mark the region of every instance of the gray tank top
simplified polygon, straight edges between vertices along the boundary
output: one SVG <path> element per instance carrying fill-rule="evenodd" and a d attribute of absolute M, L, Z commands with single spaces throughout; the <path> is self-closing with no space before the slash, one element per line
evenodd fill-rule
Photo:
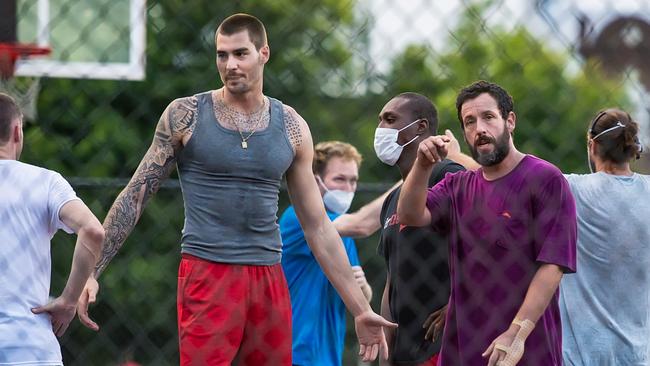
<path fill-rule="evenodd" d="M 195 128 L 190 139 L 179 155 L 177 163 L 184 203 L 185 219 L 181 242 L 182 246 L 181 252 L 215 262 L 254 265 L 272 265 L 280 262 L 282 245 L 277 220 L 278 198 L 282 177 L 293 161 L 294 153 L 285 130 L 283 106 L 280 101 L 270 98 L 270 122 L 266 129 L 255 132 L 248 141 L 248 149 L 242 149 L 240 132 L 227 129 L 218 123 L 215 117 L 211 92 L 197 94 L 198 110 Z"/>

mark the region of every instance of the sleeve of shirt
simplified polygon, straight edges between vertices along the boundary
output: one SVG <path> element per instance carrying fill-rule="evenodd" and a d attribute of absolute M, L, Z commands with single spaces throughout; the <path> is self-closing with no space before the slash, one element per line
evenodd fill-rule
<path fill-rule="evenodd" d="M 354 239 L 349 237 L 344 237 L 346 238 L 342 238 L 350 263 L 351 266 L 358 266 L 361 264 L 360 263 L 356 246 Z"/>
<path fill-rule="evenodd" d="M 579 178 L 579 175 L 575 174 L 563 174 L 563 176 L 567 181 L 570 187 L 573 188 L 573 186 L 577 178 Z"/>
<path fill-rule="evenodd" d="M 54 172 L 51 176 L 49 185 L 48 204 L 48 210 L 50 213 L 50 227 L 53 233 L 54 232 L 61 229 L 68 233 L 73 233 L 74 231 L 62 222 L 59 214 L 62 207 L 67 203 L 73 200 L 79 200 L 79 199 L 71 186 L 59 173 Z"/>
<path fill-rule="evenodd" d="M 565 273 L 572 273 L 576 271 L 576 250 L 577 230 L 576 205 L 568 183 L 562 174 L 558 172 L 549 179 L 534 196 L 535 198 L 534 205 L 535 223 L 534 232 L 533 231 L 537 262 L 555 264 L 561 267 Z"/>
<path fill-rule="evenodd" d="M 444 179 L 428 190 L 426 201 L 426 206 L 431 215 L 431 223 L 432 227 L 437 228 L 443 223 L 448 221 L 451 202 L 448 192 L 448 186 L 453 175 L 447 173 Z"/>
<path fill-rule="evenodd" d="M 453 162 L 449 164 L 448 164 L 444 171 L 446 172 L 444 173 L 455 173 L 460 171 L 464 171 L 466 170 L 464 166 L 460 164 Z"/>

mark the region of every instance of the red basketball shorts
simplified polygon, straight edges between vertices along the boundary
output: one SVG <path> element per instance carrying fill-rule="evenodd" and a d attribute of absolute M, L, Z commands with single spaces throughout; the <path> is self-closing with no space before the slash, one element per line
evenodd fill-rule
<path fill-rule="evenodd" d="M 217 263 L 183 254 L 179 267 L 178 280 L 177 301 L 180 362 L 181 366 L 271 365 L 291 365 L 291 302 L 285 278 L 280 264 L 269 266 L 237 265 Z"/>

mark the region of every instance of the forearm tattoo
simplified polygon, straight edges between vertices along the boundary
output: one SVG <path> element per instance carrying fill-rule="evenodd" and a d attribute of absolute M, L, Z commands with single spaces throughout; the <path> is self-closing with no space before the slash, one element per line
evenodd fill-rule
<path fill-rule="evenodd" d="M 109 211 L 103 224 L 106 234 L 103 245 L 101 258 L 96 265 L 94 273 L 95 279 L 99 276 L 124 243 L 140 217 L 146 204 L 153 194 L 157 192 L 163 180 L 167 178 L 174 169 L 177 155 L 181 148 L 184 137 L 191 136 L 196 124 L 197 101 L 195 97 L 189 97 L 176 100 L 170 104 L 161 117 L 157 125 L 153 141 L 129 183 L 119 195 Z"/>
<path fill-rule="evenodd" d="M 294 110 L 285 106 L 284 115 L 284 120 L 286 132 L 293 149 L 295 151 L 301 146 L 303 138 L 299 118 Z"/>

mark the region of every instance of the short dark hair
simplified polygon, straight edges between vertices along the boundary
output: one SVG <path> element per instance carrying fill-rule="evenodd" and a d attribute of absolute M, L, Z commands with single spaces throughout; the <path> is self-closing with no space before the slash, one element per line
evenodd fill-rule
<path fill-rule="evenodd" d="M 248 31 L 249 38 L 256 48 L 258 50 L 267 44 L 267 37 L 265 28 L 262 22 L 257 18 L 251 15 L 243 13 L 237 13 L 226 18 L 218 27 L 215 34 L 215 41 L 217 34 L 220 34 L 229 36 L 245 30 Z"/>
<path fill-rule="evenodd" d="M 638 136 L 638 123 L 626 112 L 619 109 L 612 108 L 601 111 L 594 117 L 590 123 L 588 133 L 588 137 L 592 139 L 601 133 L 620 124 L 625 127 L 613 129 L 599 136 L 593 141 L 598 144 L 597 154 L 601 160 L 621 164 L 628 162 L 634 158 L 638 158 L 641 151 L 641 145 Z"/>
<path fill-rule="evenodd" d="M 461 113 L 462 105 L 468 100 L 477 98 L 480 94 L 487 93 L 493 97 L 497 102 L 500 113 L 502 118 L 507 118 L 508 114 L 514 110 L 513 98 L 507 93 L 507 91 L 497 84 L 482 80 L 480 80 L 470 85 L 463 88 L 459 93 L 456 100 L 457 116 L 462 128 L 464 129 Z"/>
<path fill-rule="evenodd" d="M 18 105 L 14 99 L 10 96 L 4 93 L 0 93 L 0 144 L 5 144 L 9 139 L 11 135 L 11 124 L 17 119 L 22 120 L 23 115 Z"/>
<path fill-rule="evenodd" d="M 426 119 L 429 124 L 429 132 L 433 135 L 437 135 L 438 121 L 438 116 L 436 107 L 430 99 L 420 94 L 412 92 L 406 92 L 398 95 L 394 98 L 406 99 L 406 108 L 411 112 L 413 121 L 420 119 Z"/>

